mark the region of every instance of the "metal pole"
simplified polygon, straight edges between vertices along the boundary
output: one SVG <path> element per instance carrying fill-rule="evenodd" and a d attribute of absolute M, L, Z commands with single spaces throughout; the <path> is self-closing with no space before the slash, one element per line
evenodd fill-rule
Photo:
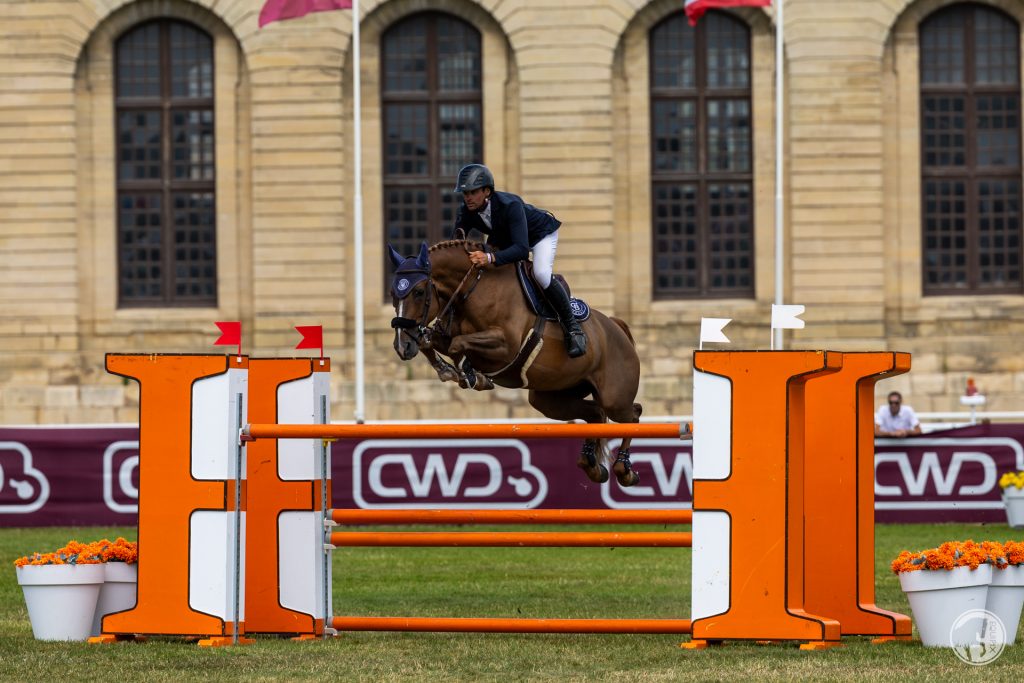
<path fill-rule="evenodd" d="M 692 524 L 692 510 L 686 509 L 555 509 L 505 510 L 483 509 L 335 509 L 329 511 L 329 516 L 335 523 L 347 525 L 473 524 Z"/>
<path fill-rule="evenodd" d="M 238 442 L 236 449 L 235 476 L 234 507 L 234 539 L 233 550 L 234 554 L 233 617 L 233 624 L 232 643 L 237 645 L 239 641 L 239 631 L 241 596 L 241 565 L 242 557 L 241 524 L 241 492 L 242 464 L 244 443 Z M 244 396 L 240 393 L 236 395 L 237 409 L 236 414 L 237 424 L 241 425 L 244 418 L 243 411 Z"/>
<path fill-rule="evenodd" d="M 355 422 L 362 423 L 365 419 L 365 356 L 364 341 L 363 242 L 363 214 L 361 172 L 362 167 L 361 160 L 362 147 L 361 140 L 361 67 L 360 44 L 360 17 L 358 0 L 353 0 L 352 6 L 353 34 L 353 103 L 354 109 L 353 126 L 354 144 L 354 248 L 355 310 Z"/>
<path fill-rule="evenodd" d="M 692 547 L 692 534 L 687 532 L 460 532 L 333 532 L 329 534 L 330 544 L 339 547 L 682 547 L 687 548 Z"/>
<path fill-rule="evenodd" d="M 617 634 L 637 633 L 652 634 L 687 634 L 691 632 L 691 621 L 672 619 L 530 619 L 496 618 L 366 617 L 335 617 L 332 621 L 334 628 L 340 631 L 396 631 L 443 632 L 535 633 L 594 633 Z"/>
<path fill-rule="evenodd" d="M 336 424 L 322 425 L 300 424 L 248 424 L 242 432 L 242 439 L 273 438 L 381 438 L 406 439 L 446 438 L 648 438 L 692 438 L 691 426 L 686 423 L 568 424 L 563 423 L 543 424 L 411 424 Z"/>
<path fill-rule="evenodd" d="M 775 0 L 776 16 L 776 100 L 775 125 L 776 135 L 775 168 L 775 284 L 775 304 L 784 305 L 784 229 L 783 184 L 784 160 L 783 161 L 784 117 L 783 105 L 784 101 L 784 0 Z M 783 329 L 773 329 L 773 350 L 783 350 Z"/>
<path fill-rule="evenodd" d="M 331 554 L 329 548 L 318 541 L 317 545 L 321 550 L 322 596 L 324 626 L 323 631 L 323 638 L 330 638 L 328 628 L 332 615 L 331 592 Z M 329 442 L 325 439 L 321 439 L 321 464 L 320 472 L 321 482 L 321 519 L 320 530 L 326 529 L 332 501 L 328 500 L 328 479 L 330 471 L 330 449 Z M 319 417 L 322 424 L 326 424 L 328 420 L 327 409 L 327 396 L 321 396 Z"/>

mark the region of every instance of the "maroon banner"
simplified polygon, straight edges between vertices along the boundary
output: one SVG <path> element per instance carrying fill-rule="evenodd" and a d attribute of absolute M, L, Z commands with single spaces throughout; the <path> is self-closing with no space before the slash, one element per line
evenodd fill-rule
<path fill-rule="evenodd" d="M 0 428 L 0 526 L 13 527 L 68 525 L 135 525 L 137 521 L 138 475 L 138 427 L 26 427 L 22 428 Z"/>
<path fill-rule="evenodd" d="M 430 440 L 418 441 L 385 440 L 339 441 L 332 446 L 333 506 L 340 508 L 688 508 L 692 499 L 692 444 L 673 440 L 634 440 L 631 456 L 642 482 L 626 490 L 613 481 L 604 485 L 592 484 L 575 465 L 581 442 L 561 439 Z M 29 427 L 0 429 L 0 526 L 103 525 L 135 525 L 138 495 L 138 429 L 129 427 Z M 881 522 L 1005 522 L 997 479 L 1003 472 L 1024 470 L 1024 425 L 981 425 L 902 439 L 879 439 L 876 444 L 876 519 Z"/>
<path fill-rule="evenodd" d="M 1003 472 L 1024 470 L 1024 425 L 988 424 L 934 432 L 904 439 L 876 439 L 875 472 L 876 520 L 883 522 L 1007 522 L 998 481 Z"/>

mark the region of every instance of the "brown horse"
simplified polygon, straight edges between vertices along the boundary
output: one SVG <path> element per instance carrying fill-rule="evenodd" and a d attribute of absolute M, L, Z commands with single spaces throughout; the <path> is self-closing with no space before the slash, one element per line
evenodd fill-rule
<path fill-rule="evenodd" d="M 628 326 L 622 320 L 608 317 L 594 309 L 582 325 L 589 341 L 585 355 L 569 359 L 559 324 L 548 324 L 528 309 L 513 266 L 477 268 L 469 261 L 468 252 L 487 249 L 483 244 L 454 239 L 428 247 L 424 242 L 417 257 L 404 257 L 389 246 L 390 257 L 396 268 L 391 290 L 396 315 L 391 324 L 396 331 L 394 347 L 402 361 L 409 361 L 422 351 L 443 381 L 457 381 L 461 386 L 482 390 L 500 386 L 528 389 L 530 405 L 552 420 L 583 420 L 589 423 L 637 423 L 643 407 L 634 401 L 638 390 L 640 362 Z M 608 455 L 604 439 L 586 439 L 578 463 L 592 481 L 605 482 L 610 474 L 596 454 Z M 630 439 L 624 439 L 612 468 L 621 486 L 633 486 L 640 480 L 629 460 Z M 453 359 L 451 364 L 437 354 Z"/>

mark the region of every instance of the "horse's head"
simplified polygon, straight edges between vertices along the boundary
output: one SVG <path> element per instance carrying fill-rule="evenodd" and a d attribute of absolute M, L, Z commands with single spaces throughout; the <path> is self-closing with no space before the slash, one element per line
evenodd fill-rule
<path fill-rule="evenodd" d="M 393 345 L 399 357 L 403 360 L 410 360 L 418 354 L 420 344 L 429 342 L 429 332 L 427 326 L 431 319 L 431 310 L 437 303 L 431 276 L 431 266 L 427 246 L 424 242 L 417 257 L 403 257 L 389 243 L 388 248 L 390 259 L 395 268 L 391 286 L 392 301 L 397 315 L 390 322 L 396 333 Z"/>

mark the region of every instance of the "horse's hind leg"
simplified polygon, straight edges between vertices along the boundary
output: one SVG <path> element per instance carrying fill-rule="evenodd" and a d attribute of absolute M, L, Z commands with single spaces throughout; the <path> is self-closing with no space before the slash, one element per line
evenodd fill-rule
<path fill-rule="evenodd" d="M 581 398 L 578 392 L 570 390 L 545 392 L 537 391 L 529 391 L 529 401 L 532 406 L 547 417 L 558 420 L 567 420 L 582 419 L 589 423 L 602 423 L 606 421 L 603 410 L 594 402 Z M 609 478 L 609 470 L 601 461 L 605 459 L 606 451 L 603 439 L 585 439 L 576 465 L 584 471 L 590 480 L 597 483 L 605 483 Z"/>
<path fill-rule="evenodd" d="M 612 468 L 621 487 L 628 487 L 636 485 L 640 479 L 639 475 L 636 471 L 632 469 L 632 464 L 630 460 L 630 454 L 631 436 L 623 439 L 618 451 L 615 461 Z M 638 422 L 643 407 L 637 403 L 633 403 L 632 419 L 627 422 Z"/>
<path fill-rule="evenodd" d="M 606 458 L 603 449 L 603 445 L 599 439 L 586 439 L 582 448 L 576 465 L 585 472 L 590 480 L 597 483 L 604 483 L 608 481 L 609 477 L 609 472 L 607 467 L 600 461 Z"/>

